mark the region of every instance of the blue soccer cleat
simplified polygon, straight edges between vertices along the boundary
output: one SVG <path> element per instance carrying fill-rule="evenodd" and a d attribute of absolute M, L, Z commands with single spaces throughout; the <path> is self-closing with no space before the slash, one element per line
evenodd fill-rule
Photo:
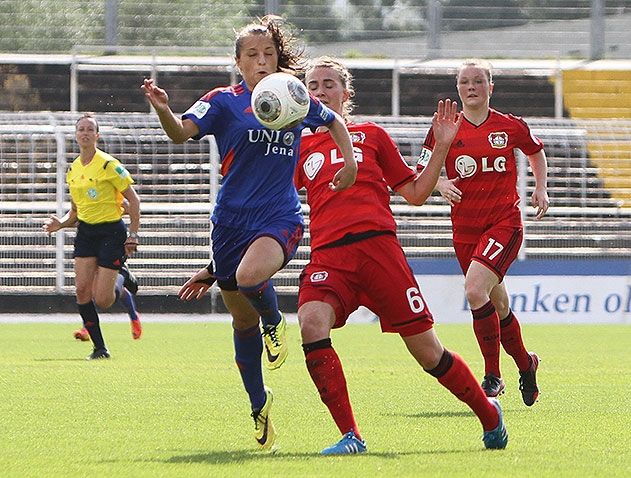
<path fill-rule="evenodd" d="M 486 374 L 482 382 L 481 386 L 485 393 L 487 397 L 496 397 L 504 393 L 505 385 L 503 379 L 492 374 Z"/>
<path fill-rule="evenodd" d="M 508 434 L 505 425 L 504 425 L 502 409 L 498 400 L 494 398 L 488 398 L 489 402 L 497 409 L 499 417 L 499 422 L 496 428 L 490 431 L 485 431 L 483 434 L 483 440 L 484 444 L 487 449 L 502 449 L 506 448 L 508 441 Z"/>
<path fill-rule="evenodd" d="M 366 442 L 356 437 L 355 433 L 352 430 L 344 434 L 341 440 L 335 444 L 322 450 L 320 455 L 338 455 L 357 454 L 367 452 Z"/>

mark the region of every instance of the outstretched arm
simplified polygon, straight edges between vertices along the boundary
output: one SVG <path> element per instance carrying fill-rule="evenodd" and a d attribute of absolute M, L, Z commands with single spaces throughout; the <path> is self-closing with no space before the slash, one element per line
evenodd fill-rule
<path fill-rule="evenodd" d="M 418 205 L 422 205 L 431 194 L 436 185 L 450 147 L 452 142 L 456 135 L 462 121 L 462 115 L 457 112 L 457 103 L 447 99 L 438 101 L 437 110 L 432 117 L 432 127 L 434 134 L 435 144 L 430 161 L 421 173 L 417 176 L 415 180 L 404 185 L 397 190 L 410 204 Z"/>
<path fill-rule="evenodd" d="M 164 89 L 158 87 L 152 79 L 144 79 L 141 89 L 148 100 L 156 111 L 158 117 L 165 132 L 170 139 L 176 143 L 183 143 L 199 133 L 199 129 L 193 121 L 187 119 L 183 120 L 177 117 L 170 108 L 168 95 Z"/>

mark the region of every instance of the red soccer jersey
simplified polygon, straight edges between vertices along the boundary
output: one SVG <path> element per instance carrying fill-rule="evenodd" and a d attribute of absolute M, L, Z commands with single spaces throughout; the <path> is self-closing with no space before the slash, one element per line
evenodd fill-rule
<path fill-rule="evenodd" d="M 521 118 L 490 109 L 488 118 L 481 124 L 477 126 L 464 119 L 452 143 L 445 162 L 446 173 L 449 179 L 459 178 L 455 185 L 462 191 L 462 200 L 452 207 L 451 216 L 454 242 L 475 243 L 481 234 L 492 225 L 504 221 L 517 227 L 523 226 L 518 205 L 520 200 L 517 190 L 517 167 L 514 148 L 519 148 L 524 154 L 529 155 L 536 153 L 544 147 L 542 141 L 533 135 L 527 125 Z M 435 143 L 431 127 L 424 142 L 424 147 L 417 165 L 417 171 L 421 172 L 429 160 Z"/>
<path fill-rule="evenodd" d="M 358 166 L 358 172 L 355 184 L 346 190 L 335 192 L 329 189 L 329 183 L 343 164 L 342 155 L 328 132 L 311 134 L 305 133 L 301 142 L 300 157 L 295 176 L 295 183 L 298 191 L 304 186 L 307 190 L 307 201 L 311 211 L 310 218 L 311 246 L 312 250 L 340 239 L 349 234 L 354 234 L 370 231 L 396 231 L 396 225 L 390 207 L 390 194 L 387 186 L 395 190 L 415 178 L 416 174 L 407 164 L 393 141 L 383 128 L 373 123 L 347 124 L 351 137 Z"/>

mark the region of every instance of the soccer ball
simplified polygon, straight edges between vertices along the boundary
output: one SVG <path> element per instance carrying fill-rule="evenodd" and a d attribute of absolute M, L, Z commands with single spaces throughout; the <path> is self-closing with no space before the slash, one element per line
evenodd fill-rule
<path fill-rule="evenodd" d="M 252 110 L 256 118 L 263 126 L 275 130 L 288 129 L 300 124 L 309 111 L 310 101 L 309 95 L 305 86 L 299 79 L 292 75 L 285 73 L 279 72 L 268 75 L 259 82 L 252 91 L 251 102 Z"/>

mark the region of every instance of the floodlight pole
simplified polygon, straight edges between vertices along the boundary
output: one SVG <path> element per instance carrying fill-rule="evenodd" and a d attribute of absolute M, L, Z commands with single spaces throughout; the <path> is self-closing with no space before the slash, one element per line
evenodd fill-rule
<path fill-rule="evenodd" d="M 590 28 L 590 61 L 603 59 L 604 55 L 605 37 L 605 27 L 604 0 L 592 0 L 591 3 Z"/>

